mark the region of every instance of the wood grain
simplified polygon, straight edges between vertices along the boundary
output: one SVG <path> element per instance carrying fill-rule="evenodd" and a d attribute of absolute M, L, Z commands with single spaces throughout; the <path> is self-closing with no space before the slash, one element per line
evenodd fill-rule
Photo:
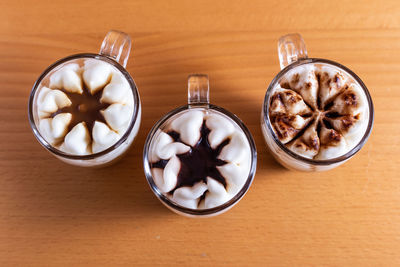
<path fill-rule="evenodd" d="M 109 266 L 124 265 L 297 266 L 400 266 L 400 158 L 399 153 L 400 125 L 400 4 L 396 1 L 212 1 L 136 1 L 106 2 L 74 0 L 62 3 L 53 1 L 4 1 L 0 3 L 2 17 L 0 25 L 0 266 Z M 137 139 L 127 155 L 117 164 L 105 169 L 84 169 L 66 165 L 47 153 L 34 138 L 27 119 L 27 101 L 33 83 L 45 68 L 59 58 L 79 52 L 97 52 L 105 32 L 112 28 L 123 30 L 131 35 L 134 45 L 127 68 L 137 83 L 141 96 L 143 108 L 142 125 Z M 360 76 L 369 88 L 375 105 L 375 123 L 371 137 L 363 149 L 347 163 L 332 171 L 311 174 L 284 170 L 266 150 L 259 125 L 260 112 L 266 88 L 279 70 L 276 47 L 280 35 L 296 31 L 301 33 L 306 41 L 310 56 L 331 59 L 346 65 Z M 185 103 L 187 75 L 191 73 L 206 73 L 210 76 L 211 101 L 235 113 L 245 122 L 255 138 L 258 151 L 258 169 L 253 185 L 240 203 L 227 213 L 211 219 L 187 219 L 174 214 L 161 205 L 148 187 L 142 169 L 142 150 L 146 136 L 153 124 L 166 112 Z"/>

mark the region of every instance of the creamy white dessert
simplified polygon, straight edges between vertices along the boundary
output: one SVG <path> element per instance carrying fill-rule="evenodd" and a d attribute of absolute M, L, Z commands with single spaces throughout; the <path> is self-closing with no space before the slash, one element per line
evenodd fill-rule
<path fill-rule="evenodd" d="M 63 65 L 50 74 L 48 78 L 44 80 L 36 96 L 36 102 L 38 117 L 38 126 L 40 133 L 46 141 L 56 148 L 71 155 L 87 155 L 100 152 L 112 146 L 125 134 L 131 122 L 134 110 L 134 98 L 129 82 L 119 70 L 110 64 L 97 59 L 86 59 Z"/>
<path fill-rule="evenodd" d="M 297 154 L 310 159 L 325 160 L 336 158 L 345 154 L 355 147 L 361 140 L 367 129 L 369 117 L 369 109 L 366 95 L 360 85 L 347 73 L 331 65 L 319 63 L 311 63 L 298 66 L 286 73 L 273 89 L 270 99 L 270 105 L 268 113 L 274 131 L 279 140 L 289 149 Z"/>
<path fill-rule="evenodd" d="M 174 202 L 181 206 L 192 209 L 206 209 L 220 206 L 236 196 L 246 183 L 250 173 L 252 158 L 252 154 L 249 142 L 243 131 L 233 120 L 219 112 L 209 109 L 193 108 L 176 114 L 172 117 L 158 129 L 153 138 L 149 148 L 149 161 L 153 180 L 160 191 Z"/>

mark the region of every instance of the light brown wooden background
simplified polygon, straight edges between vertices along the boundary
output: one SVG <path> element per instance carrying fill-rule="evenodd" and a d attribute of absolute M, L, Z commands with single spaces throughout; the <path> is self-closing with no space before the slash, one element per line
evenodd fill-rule
<path fill-rule="evenodd" d="M 400 8 L 399 1 L 265 1 L 93 1 L 4 1 L 0 2 L 0 259 L 0 266 L 61 266 L 146 265 L 305 266 L 400 266 L 400 159 L 399 152 L 400 126 Z M 79 52 L 97 52 L 108 29 L 119 29 L 130 34 L 134 43 L 128 67 L 140 90 L 143 108 L 143 122 L 135 144 L 123 160 L 109 168 L 96 170 L 68 166 L 48 154 L 34 138 L 27 120 L 27 103 L 30 90 L 35 80 L 46 67 L 57 59 Z M 259 125 L 260 111 L 266 87 L 279 70 L 276 46 L 279 37 L 289 32 L 300 32 L 306 41 L 310 57 L 328 58 L 340 62 L 355 71 L 369 87 L 375 106 L 375 122 L 372 134 L 366 145 L 351 161 L 332 171 L 320 173 L 303 173 L 288 171 L 279 166 L 265 148 Z M 247 124 L 255 139 L 258 151 L 258 169 L 253 185 L 240 203 L 227 213 L 211 219 L 191 219 L 178 216 L 166 209 L 151 192 L 144 177 L 142 165 L 142 150 L 145 138 L 152 125 L 166 112 L 186 102 L 186 76 L 193 72 L 210 74 L 211 101 L 235 113 Z"/>

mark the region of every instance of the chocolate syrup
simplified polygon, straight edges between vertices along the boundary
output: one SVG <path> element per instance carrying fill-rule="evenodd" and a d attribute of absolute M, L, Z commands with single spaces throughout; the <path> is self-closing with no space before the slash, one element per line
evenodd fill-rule
<path fill-rule="evenodd" d="M 227 164 L 227 162 L 217 158 L 224 147 L 229 144 L 230 140 L 229 138 L 226 139 L 214 149 L 212 149 L 208 141 L 208 136 L 211 130 L 206 127 L 205 121 L 204 120 L 200 131 L 201 135 L 199 140 L 191 149 L 191 150 L 185 153 L 177 155 L 178 159 L 180 160 L 181 166 L 178 174 L 176 187 L 169 193 L 173 193 L 178 188 L 186 186 L 190 187 L 201 181 L 206 182 L 208 177 L 210 177 L 221 183 L 225 188 L 227 184 L 226 179 L 221 174 L 217 168 L 219 166 Z M 160 160 L 151 164 L 151 168 L 164 168 L 168 162 L 168 160 Z M 173 138 L 175 142 L 185 143 L 180 138 L 180 134 L 174 131 L 166 132 Z"/>
<path fill-rule="evenodd" d="M 83 90 L 82 94 L 76 93 L 72 93 L 62 89 L 60 90 L 65 93 L 72 103 L 70 106 L 64 107 L 51 114 L 49 118 L 53 118 L 57 115 L 61 113 L 70 113 L 72 117 L 71 121 L 68 126 L 68 132 L 75 126 L 84 121 L 88 129 L 91 133 L 95 121 L 102 122 L 107 124 L 104 117 L 100 111 L 106 109 L 110 104 L 100 102 L 103 90 L 105 86 L 92 95 L 89 90 L 83 82 Z"/>

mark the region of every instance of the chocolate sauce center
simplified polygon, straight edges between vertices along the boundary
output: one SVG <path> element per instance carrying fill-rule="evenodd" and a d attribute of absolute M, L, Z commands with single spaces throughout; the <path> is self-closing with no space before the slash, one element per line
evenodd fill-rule
<path fill-rule="evenodd" d="M 61 113 L 70 113 L 72 117 L 71 121 L 68 126 L 68 132 L 75 126 L 80 123 L 84 122 L 91 133 L 95 121 L 102 122 L 107 124 L 104 117 L 100 111 L 105 109 L 111 104 L 105 103 L 101 103 L 100 98 L 101 100 L 102 93 L 105 86 L 92 95 L 89 90 L 83 82 L 83 90 L 82 94 L 69 92 L 63 89 L 59 89 L 65 93 L 72 103 L 70 106 L 59 109 L 55 112 L 50 115 L 51 119 L 52 118 Z"/>
<path fill-rule="evenodd" d="M 217 158 L 222 150 L 230 141 L 229 137 L 214 149 L 210 145 L 208 141 L 208 136 L 211 130 L 206 127 L 205 121 L 204 120 L 201 129 L 201 135 L 199 140 L 195 146 L 191 147 L 191 150 L 183 154 L 177 155 L 181 164 L 177 179 L 177 186 L 169 193 L 173 193 L 178 188 L 186 186 L 190 187 L 199 182 L 207 183 L 207 177 L 210 177 L 219 182 L 226 188 L 226 179 L 222 176 L 217 167 L 227 164 L 227 162 Z M 180 134 L 174 131 L 166 132 L 173 138 L 175 142 L 185 143 L 180 138 Z M 158 168 L 164 168 L 168 162 L 168 160 L 161 160 L 152 164 L 151 167 Z"/>

